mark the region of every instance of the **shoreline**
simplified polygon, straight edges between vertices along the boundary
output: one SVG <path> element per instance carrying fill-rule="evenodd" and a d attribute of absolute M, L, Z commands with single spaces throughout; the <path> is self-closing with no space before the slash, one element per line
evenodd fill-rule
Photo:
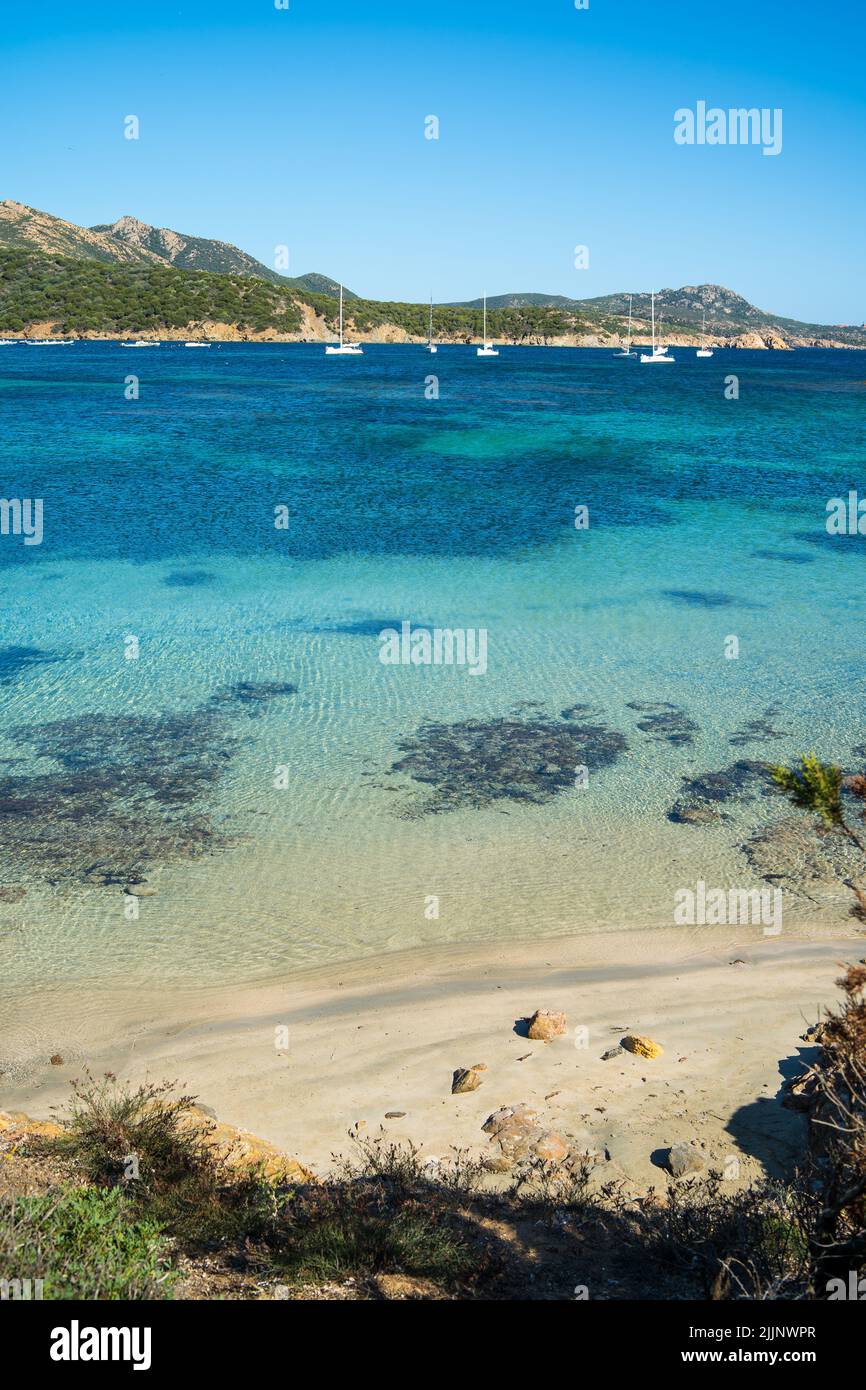
<path fill-rule="evenodd" d="M 75 336 L 52 331 L 50 324 L 38 324 L 23 332 L 0 331 L 10 345 L 32 344 L 47 346 L 39 340 L 49 336 L 55 343 L 104 342 L 119 345 L 137 340 L 169 345 L 195 341 L 217 345 L 297 344 L 318 346 L 333 343 L 335 332 L 314 324 L 301 332 L 285 334 L 269 329 L 256 333 L 241 332 L 235 325 L 215 324 L 189 325 L 183 329 L 164 329 L 157 338 L 133 332 L 124 337 L 89 331 Z M 590 334 L 568 334 L 559 336 L 516 341 L 494 335 L 456 338 L 436 337 L 437 347 L 474 347 L 486 342 L 502 348 L 564 348 L 614 350 L 626 347 L 625 337 Z M 793 352 L 803 349 L 853 351 L 866 351 L 866 345 L 827 339 L 782 339 L 776 334 L 751 332 L 724 338 L 707 334 L 705 345 L 715 350 L 757 350 Z M 379 331 L 367 332 L 347 328 L 345 335 L 363 346 L 427 346 L 426 336 L 413 336 L 393 325 L 383 325 Z M 702 339 L 684 334 L 659 337 L 660 344 L 670 348 L 699 349 Z M 651 338 L 632 337 L 631 346 L 634 352 L 647 351 L 652 347 Z"/>
<path fill-rule="evenodd" d="M 526 1102 L 539 1110 L 545 1126 L 605 1156 L 599 1174 L 642 1188 L 665 1185 L 658 1155 L 675 1142 L 696 1141 L 706 1165 L 720 1168 L 735 1156 L 738 1182 L 786 1170 L 802 1144 L 802 1119 L 779 1103 L 780 1086 L 805 1053 L 801 1035 L 834 1000 L 842 962 L 863 957 L 863 934 L 816 937 L 762 937 L 750 928 L 707 928 L 701 934 L 667 928 L 400 952 L 315 969 L 263 985 L 145 996 L 137 987 L 105 993 L 100 1019 L 57 1066 L 41 1058 L 23 1073 L 3 1077 L 0 1108 L 46 1118 L 67 1100 L 70 1081 L 86 1066 L 130 1082 L 174 1080 L 226 1123 L 259 1135 L 323 1176 L 335 1155 L 352 1149 L 351 1135 L 415 1143 L 426 1157 L 441 1157 L 454 1147 L 482 1157 L 488 1147 L 481 1125 L 498 1107 Z M 566 1011 L 567 1034 L 548 1043 L 528 1040 L 518 1021 L 540 1008 Z M 627 1031 L 646 1035 L 663 1046 L 663 1056 L 649 1061 L 626 1052 L 601 1060 Z M 488 1068 L 477 1091 L 451 1095 L 452 1073 L 480 1062 Z"/>

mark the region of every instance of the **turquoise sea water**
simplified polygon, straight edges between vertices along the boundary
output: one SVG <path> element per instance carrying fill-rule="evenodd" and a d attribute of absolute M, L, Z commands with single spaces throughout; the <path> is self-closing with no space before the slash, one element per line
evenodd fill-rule
<path fill-rule="evenodd" d="M 600 350 L 506 349 L 491 362 L 459 348 L 369 347 L 362 359 L 327 359 L 315 345 L 229 345 L 198 352 L 80 343 L 68 348 L 0 348 L 0 493 L 44 500 L 43 544 L 0 535 L 4 627 L 0 647 L 0 884 L 27 892 L 0 904 L 0 989 L 16 991 L 86 982 L 89 1009 L 114 980 L 150 987 L 252 981 L 316 964 L 415 945 L 670 924 L 674 889 L 697 879 L 750 886 L 759 881 L 742 845 L 767 816 L 767 798 L 733 796 L 723 820 L 688 826 L 668 818 L 688 778 L 814 748 L 848 766 L 862 741 L 863 538 L 826 535 L 825 504 L 861 480 L 866 357 L 853 351 L 721 352 L 704 362 L 684 348 L 659 372 Z M 377 632 L 401 623 L 488 630 L 488 671 L 380 664 Z M 131 921 L 122 888 L 137 875 L 158 889 Z M 588 786 L 571 785 L 570 764 L 589 766 Z M 575 505 L 589 506 L 589 529 L 574 529 Z M 725 377 L 739 377 L 739 400 L 725 399 Z M 140 377 L 139 399 L 123 398 L 129 375 Z M 288 507 L 288 528 L 274 527 L 277 506 Z"/>

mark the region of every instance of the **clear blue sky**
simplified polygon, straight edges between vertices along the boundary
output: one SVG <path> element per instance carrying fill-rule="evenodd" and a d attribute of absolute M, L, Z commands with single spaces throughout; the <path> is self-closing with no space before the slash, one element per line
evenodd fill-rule
<path fill-rule="evenodd" d="M 709 281 L 725 284 L 772 311 L 822 323 L 866 321 L 863 238 L 866 215 L 866 9 L 860 0 L 817 5 L 811 0 L 592 0 L 584 12 L 567 0 L 295 0 L 285 12 L 268 0 L 139 0 L 43 0 L 26 6 L 3 0 L 2 173 L 0 193 L 87 225 L 131 213 L 148 222 L 234 242 L 270 264 L 280 243 L 290 246 L 290 274 L 318 269 L 373 297 L 458 299 L 502 292 L 535 290 L 579 296 Z M 757 147 L 680 147 L 673 140 L 673 111 L 701 100 L 717 106 L 783 108 L 783 153 L 766 158 Z M 141 117 L 141 140 L 125 141 L 121 122 L 128 113 Z M 574 245 L 589 245 L 590 269 L 573 268 Z M 440 140 L 424 140 L 424 117 L 439 116 Z"/>

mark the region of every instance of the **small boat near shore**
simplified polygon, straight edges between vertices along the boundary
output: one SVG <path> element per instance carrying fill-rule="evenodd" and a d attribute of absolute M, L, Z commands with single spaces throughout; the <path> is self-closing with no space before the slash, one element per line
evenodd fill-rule
<path fill-rule="evenodd" d="M 485 294 L 483 301 L 483 345 L 476 349 L 476 355 L 479 357 L 499 357 L 499 352 L 487 338 L 487 303 Z"/>
<path fill-rule="evenodd" d="M 652 353 L 640 353 L 640 363 L 674 363 L 676 359 L 667 352 L 663 344 L 657 340 L 654 302 L 655 296 L 653 291 L 652 296 Z"/>
<path fill-rule="evenodd" d="M 325 355 L 336 355 L 355 356 L 363 354 L 363 349 L 361 345 L 356 343 L 348 343 L 344 341 L 344 295 L 343 286 L 341 283 L 340 288 L 339 335 L 339 345 L 330 344 L 325 347 Z"/>
<path fill-rule="evenodd" d="M 34 346 L 49 346 L 70 345 L 77 341 L 76 339 L 68 338 L 62 339 L 27 339 L 23 340 L 29 345 Z"/>
<path fill-rule="evenodd" d="M 184 343 L 184 348 L 210 348 L 212 344 L 206 341 L 189 341 Z M 142 346 L 148 346 L 151 344 L 143 343 Z"/>
<path fill-rule="evenodd" d="M 122 342 L 121 346 L 125 348 L 137 348 L 135 349 L 157 347 L 161 346 L 161 342 L 156 340 L 138 340 L 130 342 Z"/>
<path fill-rule="evenodd" d="M 629 309 L 628 322 L 627 343 L 625 349 L 615 352 L 614 356 L 618 358 L 635 358 L 637 354 L 631 350 L 632 318 L 632 304 L 633 296 L 629 294 Z"/>
<path fill-rule="evenodd" d="M 701 345 L 696 353 L 696 357 L 701 358 L 709 358 L 713 356 L 713 350 L 706 347 L 705 320 L 705 310 L 702 315 Z"/>

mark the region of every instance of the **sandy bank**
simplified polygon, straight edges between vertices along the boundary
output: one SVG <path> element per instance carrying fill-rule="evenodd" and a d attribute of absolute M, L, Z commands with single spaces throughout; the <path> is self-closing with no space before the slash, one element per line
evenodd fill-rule
<path fill-rule="evenodd" d="M 499 1106 L 525 1100 L 540 1109 L 545 1125 L 608 1151 L 607 1173 L 643 1185 L 663 1179 L 652 1155 L 681 1140 L 698 1140 L 707 1162 L 719 1166 L 736 1157 L 741 1181 L 785 1165 L 800 1147 L 800 1119 L 778 1103 L 780 1084 L 803 1053 L 800 1035 L 834 997 L 840 962 L 864 956 L 863 938 L 807 940 L 755 936 L 755 929 L 708 929 L 702 937 L 670 930 L 389 955 L 251 988 L 148 997 L 141 990 L 112 992 L 86 1038 L 57 1034 L 63 1065 L 38 1055 L 1 1077 L 0 1107 L 44 1116 L 67 1096 L 69 1079 L 86 1064 L 132 1078 L 176 1078 L 226 1121 L 265 1137 L 322 1172 L 335 1152 L 349 1149 L 349 1128 L 412 1140 L 439 1157 L 452 1145 L 481 1152 L 487 1142 L 480 1125 Z M 548 1044 L 527 1040 L 518 1021 L 539 1006 L 567 1011 L 568 1034 Z M 631 1029 L 663 1045 L 664 1055 L 652 1062 L 624 1053 L 600 1060 Z M 452 1071 L 482 1061 L 489 1068 L 478 1091 L 451 1096 Z M 55 992 L 40 1006 L 68 1019 L 75 1001 Z"/>

